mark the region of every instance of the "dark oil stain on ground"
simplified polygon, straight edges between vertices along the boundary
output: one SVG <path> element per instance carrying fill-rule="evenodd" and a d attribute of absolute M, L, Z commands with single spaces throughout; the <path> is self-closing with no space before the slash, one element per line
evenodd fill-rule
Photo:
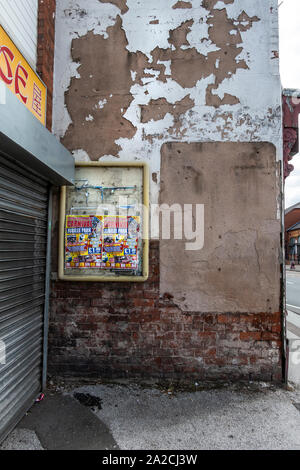
<path fill-rule="evenodd" d="M 102 400 L 98 397 L 96 397 L 87 393 L 74 393 L 74 398 L 79 401 L 82 405 L 95 408 L 96 406 L 100 411 L 102 408 Z"/>

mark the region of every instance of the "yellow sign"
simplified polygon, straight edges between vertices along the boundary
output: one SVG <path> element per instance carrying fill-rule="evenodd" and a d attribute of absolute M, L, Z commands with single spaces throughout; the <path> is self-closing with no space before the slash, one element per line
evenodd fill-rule
<path fill-rule="evenodd" d="M 4 82 L 5 84 L 44 126 L 46 123 L 46 112 L 47 88 L 39 78 L 19 51 L 2 27 L 0 25 L 0 80 Z"/>

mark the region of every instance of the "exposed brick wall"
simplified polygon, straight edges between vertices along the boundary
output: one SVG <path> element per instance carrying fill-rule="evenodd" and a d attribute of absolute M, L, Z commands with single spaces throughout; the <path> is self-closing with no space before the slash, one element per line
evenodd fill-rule
<path fill-rule="evenodd" d="M 53 94 L 53 80 L 54 58 L 55 36 L 55 22 L 56 0 L 39 0 L 38 21 L 38 40 L 37 63 L 37 72 L 46 85 L 48 90 L 47 99 L 47 118 L 46 123 L 47 127 L 51 132 L 52 126 L 52 116 Z"/>
<path fill-rule="evenodd" d="M 52 283 L 52 292 L 49 340 L 49 370 L 51 374 L 69 377 L 186 379 L 209 380 L 251 380 L 280 381 L 282 377 L 281 356 L 281 314 L 247 314 L 185 313 L 175 306 L 167 294 L 161 299 L 159 295 L 159 242 L 150 242 L 150 277 L 146 283 L 80 283 L 56 281 Z"/>

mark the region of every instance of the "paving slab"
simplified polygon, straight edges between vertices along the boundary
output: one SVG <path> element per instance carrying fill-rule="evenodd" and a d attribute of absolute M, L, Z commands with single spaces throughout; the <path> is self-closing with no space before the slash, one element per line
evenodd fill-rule
<path fill-rule="evenodd" d="M 34 405 L 30 411 L 23 419 L 18 426 L 15 434 L 9 436 L 8 440 L 2 446 L 3 449 L 18 446 L 18 440 L 21 440 L 17 433 L 32 431 L 39 441 L 43 449 L 50 450 L 102 450 L 119 449 L 107 426 L 88 408 L 82 405 L 72 397 L 59 393 L 46 395 L 43 401 Z"/>

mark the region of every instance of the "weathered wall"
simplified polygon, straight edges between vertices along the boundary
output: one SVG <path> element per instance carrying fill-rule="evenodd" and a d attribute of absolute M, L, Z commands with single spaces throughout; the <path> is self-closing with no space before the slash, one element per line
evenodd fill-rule
<path fill-rule="evenodd" d="M 208 381 L 227 380 L 225 381 L 246 380 L 280 381 L 282 376 L 281 367 L 281 312 L 243 313 L 226 313 L 226 314 L 183 311 L 174 303 L 170 295 L 160 296 L 160 287 L 159 242 L 150 242 L 150 275 L 147 283 L 113 283 L 109 285 L 102 283 L 82 283 L 79 288 L 78 283 L 66 282 L 52 282 L 51 312 L 49 338 L 49 373 L 66 377 L 105 378 L 146 378 Z"/>
<path fill-rule="evenodd" d="M 57 3 L 54 108 L 54 132 L 73 153 L 76 160 L 140 160 L 149 162 L 151 170 L 151 201 L 205 204 L 205 243 L 202 251 L 181 253 L 183 246 L 174 242 L 151 242 L 150 281 L 142 285 L 128 284 L 117 285 L 53 282 L 50 337 L 50 371 L 70 375 L 85 375 L 223 378 L 252 378 L 277 381 L 281 376 L 280 251 L 280 158 L 282 146 L 281 90 L 278 66 L 277 2 L 273 0 L 193 0 L 185 2 L 173 0 L 138 2 L 134 0 L 61 0 Z"/>
<path fill-rule="evenodd" d="M 280 308 L 280 222 L 277 218 L 277 203 L 280 192 L 275 146 L 267 143 L 172 143 L 163 145 L 162 152 L 160 204 L 204 204 L 204 246 L 202 250 L 190 251 L 185 250 L 186 240 L 161 240 L 160 256 L 161 270 L 161 292 L 171 293 L 174 302 L 186 311 L 217 312 L 221 313 L 232 312 L 278 312 Z"/>
<path fill-rule="evenodd" d="M 139 2 L 135 0 L 105 1 L 100 0 L 78 1 L 62 0 L 57 4 L 54 115 L 54 131 L 79 160 L 119 158 L 123 160 L 141 159 L 149 161 L 153 173 L 157 173 L 157 182 L 152 181 L 151 194 L 153 202 L 158 200 L 160 165 L 160 149 L 165 141 L 269 141 L 281 149 L 281 91 L 278 65 L 277 0 L 225 0 L 194 0 L 190 2 L 177 2 L 173 0 Z"/>
<path fill-rule="evenodd" d="M 56 0 L 39 0 L 38 5 L 38 32 L 37 55 L 37 72 L 44 82 L 47 87 L 47 100 L 46 123 L 47 128 L 51 131 L 52 127 L 53 94 L 54 57 L 55 41 L 55 22 Z"/>

